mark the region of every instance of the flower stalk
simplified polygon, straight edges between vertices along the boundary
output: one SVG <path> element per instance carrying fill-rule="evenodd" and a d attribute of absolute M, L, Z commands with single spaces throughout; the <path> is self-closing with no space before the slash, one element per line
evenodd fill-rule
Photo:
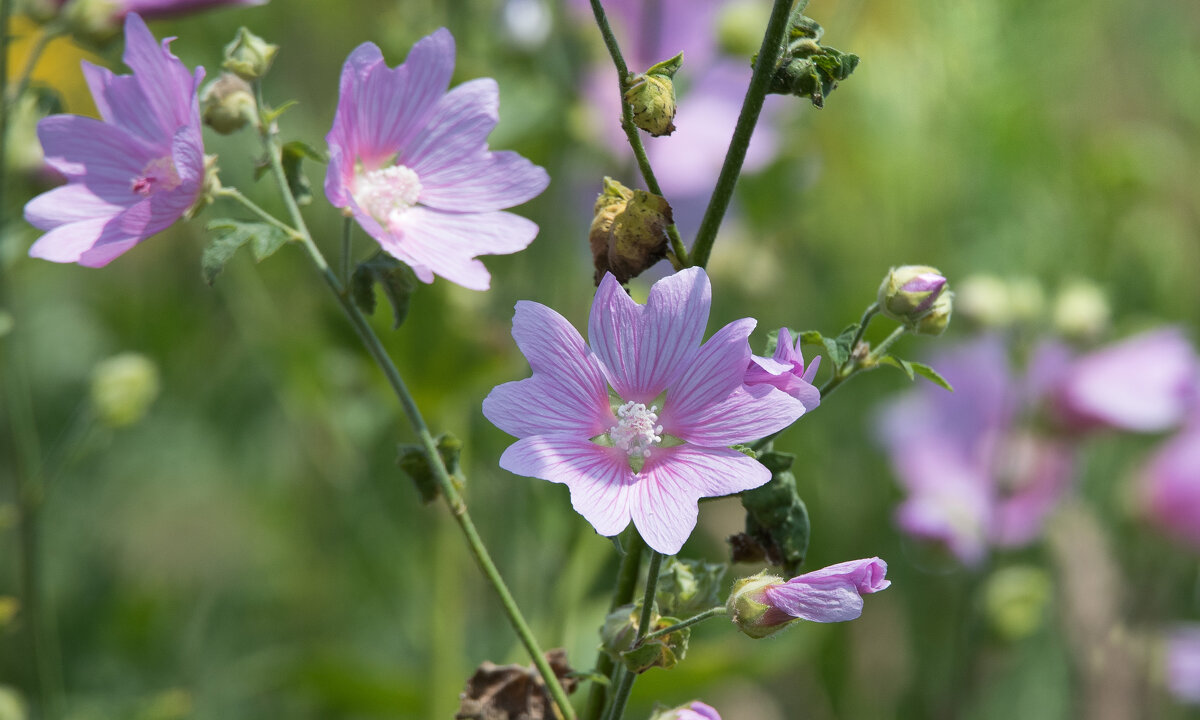
<path fill-rule="evenodd" d="M 622 536 L 621 545 L 624 551 L 618 570 L 617 579 L 609 609 L 610 613 L 621 606 L 632 602 L 636 587 L 642 556 L 646 548 L 644 540 L 634 527 L 629 527 Z M 616 679 L 613 674 L 615 663 L 607 653 L 602 650 L 597 655 L 595 667 L 597 673 L 609 679 L 609 684 L 597 682 L 592 683 L 584 715 L 585 720 L 599 720 L 606 705 L 610 685 Z"/>
<path fill-rule="evenodd" d="M 652 550 L 649 559 L 643 599 L 636 638 L 633 647 L 637 647 L 646 639 L 652 618 L 658 578 L 663 554 Z M 617 675 L 617 684 L 606 720 L 621 720 L 635 679 L 637 675 L 620 666 Z"/>
<path fill-rule="evenodd" d="M 398 370 L 367 320 L 349 296 L 347 288 L 336 275 L 313 240 L 294 197 L 290 191 L 282 164 L 276 126 L 271 122 L 260 126 L 260 137 L 270 163 L 270 167 L 302 245 L 335 296 L 369 353 L 380 368 L 405 412 L 423 450 L 444 499 L 480 569 L 497 594 L 515 632 L 533 661 L 562 717 L 566 720 L 575 720 L 576 716 L 564 690 L 502 578 L 476 529 L 466 506 L 437 450 L 436 443 Z M 260 117 L 267 116 L 260 83 L 256 82 L 255 87 Z"/>

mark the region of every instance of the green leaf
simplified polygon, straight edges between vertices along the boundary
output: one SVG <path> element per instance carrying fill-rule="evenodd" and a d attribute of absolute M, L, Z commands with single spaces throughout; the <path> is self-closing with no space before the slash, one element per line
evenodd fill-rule
<path fill-rule="evenodd" d="M 667 560 L 660 571 L 656 594 L 656 602 L 660 611 L 664 614 L 679 617 L 689 617 L 721 603 L 720 593 L 723 588 L 723 579 L 728 566 L 718 563 L 709 563 L 699 560 L 680 559 L 676 557 Z"/>
<path fill-rule="evenodd" d="M 630 672 L 641 673 L 653 667 L 661 667 L 669 670 L 685 658 L 691 632 L 691 628 L 685 628 L 662 637 L 647 641 L 636 647 L 620 654 L 621 660 Z M 653 624 L 651 630 L 656 631 L 678 623 L 679 619 L 663 616 Z"/>
<path fill-rule="evenodd" d="M 931 367 L 925 364 L 914 362 L 910 362 L 909 364 L 914 372 L 947 390 L 953 392 L 953 388 L 949 382 L 935 370 Z"/>
<path fill-rule="evenodd" d="M 207 284 L 212 285 L 224 266 L 243 245 L 250 243 L 256 261 L 260 261 L 271 255 L 290 239 L 289 235 L 276 226 L 261 222 L 245 222 L 226 218 L 212 221 L 206 226 L 213 237 L 203 252 L 201 260 L 203 276 Z"/>
<path fill-rule="evenodd" d="M 820 342 L 824 345 L 829 359 L 833 364 L 833 368 L 840 368 L 849 359 L 853 349 L 851 345 L 860 327 L 857 322 L 845 328 L 836 338 L 820 336 Z M 802 336 L 810 334 L 805 332 Z M 818 336 L 820 333 L 812 333 Z"/>
<path fill-rule="evenodd" d="M 803 331 L 798 334 L 803 345 L 824 345 L 824 339 L 820 331 L 809 331 Z"/>
<path fill-rule="evenodd" d="M 735 553 L 734 561 L 760 559 L 784 568 L 789 575 L 794 575 L 804 560 L 807 553 L 811 528 L 806 506 L 798 494 L 794 476 L 789 470 L 796 458 L 792 454 L 773 451 L 762 454 L 759 460 L 772 472 L 772 479 L 761 487 L 741 493 L 741 502 L 746 511 L 745 532 L 730 539 Z"/>
<path fill-rule="evenodd" d="M 423 502 L 427 504 L 435 501 L 440 494 L 441 490 L 424 450 L 423 446 L 412 444 L 399 444 L 397 463 L 402 471 L 412 479 L 420 494 Z M 464 484 L 460 467 L 460 457 L 463 443 L 452 434 L 444 433 L 437 438 L 436 443 L 437 450 L 453 482 L 460 487 Z"/>
<path fill-rule="evenodd" d="M 264 109 L 261 120 L 263 123 L 268 125 L 274 122 L 286 112 L 299 103 L 295 100 L 288 100 L 279 107 L 272 109 Z"/>
<path fill-rule="evenodd" d="M 366 313 L 373 314 L 376 308 L 374 285 L 378 284 L 392 305 L 394 318 L 393 329 L 399 328 L 407 317 L 411 296 L 419 282 L 410 267 L 399 260 L 380 251 L 371 258 L 359 264 L 352 276 L 350 290 L 355 303 Z"/>
<path fill-rule="evenodd" d="M 327 162 L 322 154 L 304 142 L 298 141 L 291 141 L 282 146 L 281 153 L 281 163 L 290 191 L 299 205 L 306 205 L 312 202 L 312 186 L 303 171 L 301 166 L 304 159 Z"/>
<path fill-rule="evenodd" d="M 907 361 L 892 355 L 888 355 L 879 360 L 880 364 L 892 366 L 904 372 L 910 380 L 915 380 L 913 364 Z"/>

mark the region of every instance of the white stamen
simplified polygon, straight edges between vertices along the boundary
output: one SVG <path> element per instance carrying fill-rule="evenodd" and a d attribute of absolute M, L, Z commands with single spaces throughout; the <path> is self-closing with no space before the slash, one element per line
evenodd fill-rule
<path fill-rule="evenodd" d="M 365 172 L 357 175 L 354 193 L 355 201 L 370 215 L 385 226 L 402 214 L 416 205 L 422 190 L 422 186 L 416 173 L 408 167 L 397 165 Z"/>
<path fill-rule="evenodd" d="M 615 447 L 624 451 L 631 457 L 638 456 L 644 458 L 650 457 L 652 445 L 662 442 L 663 426 L 657 424 L 657 406 L 651 406 L 648 410 L 643 403 L 637 403 L 630 401 L 618 408 L 617 413 L 619 420 L 608 432 L 609 437 Z"/>

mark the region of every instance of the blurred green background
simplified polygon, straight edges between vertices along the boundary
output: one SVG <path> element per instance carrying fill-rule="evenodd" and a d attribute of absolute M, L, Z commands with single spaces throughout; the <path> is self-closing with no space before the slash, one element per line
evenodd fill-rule
<path fill-rule="evenodd" d="M 102 271 L 26 258 L 36 232 L 20 220 L 20 207 L 44 187 L 26 168 L 7 168 L 0 260 L 12 327 L 0 340 L 7 368 L 27 392 L 46 477 L 41 525 L 44 587 L 60 650 L 50 660 L 65 718 L 450 718 L 466 678 L 481 661 L 526 662 L 490 590 L 481 580 L 443 505 L 425 507 L 394 463 L 396 443 L 412 440 L 395 400 L 301 251 L 288 247 L 260 265 L 240 254 L 210 289 L 199 277 L 204 221 L 235 210 L 221 206 L 140 246 Z M 715 301 L 710 330 L 741 316 L 759 318 L 756 345 L 779 325 L 836 331 L 859 316 L 890 264 L 931 263 L 954 281 L 980 271 L 1033 279 L 1049 294 L 1073 277 L 1094 279 L 1112 302 L 1116 335 L 1162 321 L 1194 329 L 1200 317 L 1200 3 L 1171 0 L 970 0 L 814 0 L 807 13 L 823 24 L 829 44 L 861 55 L 863 64 L 819 112 L 797 99 L 774 119 L 782 139 L 778 160 L 743 182 L 711 263 Z M 475 294 L 440 280 L 419 290 L 406 325 L 393 332 L 385 308 L 373 320 L 435 430 L 449 430 L 466 441 L 467 499 L 494 557 L 545 647 L 565 646 L 575 667 L 589 669 L 615 568 L 614 548 L 571 511 L 565 487 L 510 475 L 495 465 L 509 438 L 484 420 L 479 404 L 491 387 L 529 373 L 508 332 L 517 299 L 542 301 L 583 328 L 593 289 L 586 237 L 592 202 L 605 173 L 635 184 L 630 161 L 585 133 L 579 79 L 601 56 L 596 29 L 548 2 L 549 35 L 524 41 L 512 35 L 502 0 L 275 0 L 264 7 L 216 11 L 150 26 L 190 66 L 220 67 L 221 48 L 241 23 L 283 46 L 266 88 L 268 102 L 299 101 L 282 120 L 283 136 L 321 146 L 332 121 L 341 62 L 354 46 L 373 40 L 394 66 L 415 40 L 444 24 L 459 41 L 456 82 L 485 75 L 500 81 L 502 118 L 490 145 L 519 151 L 551 172 L 551 188 L 520 210 L 542 227 L 530 250 L 488 260 L 493 290 Z M 688 659 L 673 671 L 651 670 L 636 685 L 628 718 L 646 718 L 653 703 L 705 699 L 730 720 L 812 718 L 1087 718 L 1087 670 L 1064 633 L 1061 580 L 1053 556 L 1040 546 L 999 557 L 977 573 L 934 559 L 898 534 L 890 518 L 900 494 L 868 433 L 879 400 L 908 386 L 902 374 L 884 370 L 852 383 L 785 434 L 777 446 L 800 454 L 798 479 L 815 524 L 808 568 L 876 554 L 889 562 L 893 588 L 869 598 L 861 620 L 836 626 L 803 625 L 765 641 L 751 641 L 719 622 L 698 629 Z M 1200 617 L 1197 558 L 1145 531 L 1129 510 L 1127 481 L 1155 438 L 1092 443 L 1079 485 L 1127 591 L 1119 601 L 1139 717 L 1188 717 L 1163 691 L 1156 635 L 1162 623 Z M 19 565 L 15 486 L 19 413 L 5 412 L 0 420 L 0 685 L 9 691 L 37 699 L 18 596 Z M 160 395 L 140 423 L 114 429 L 94 422 L 88 381 L 99 362 L 129 350 L 148 356 L 160 372 Z M 981 598 L 991 570 L 1015 564 L 1046 567 L 1056 589 L 1017 638 L 998 634 Z M 282 213 L 274 188 L 252 180 L 255 138 L 206 134 L 207 151 L 220 153 L 223 180 Z M 52 46 L 34 78 L 62 89 L 68 111 L 93 112 L 76 64 L 84 52 L 65 42 Z M 707 502 L 685 556 L 725 557 L 724 537 L 742 528 L 737 500 Z M 341 220 L 319 191 L 324 168 L 308 166 L 318 196 L 305 212 L 327 255 L 335 256 Z M 914 355 L 968 333 L 960 322 L 942 339 L 905 340 L 901 351 Z M 118 68 L 120 41 L 98 56 Z M 745 3 L 765 21 L 769 1 Z M 0 402 L 10 409 L 23 400 L 10 389 Z M 360 232 L 355 254 L 371 251 Z"/>

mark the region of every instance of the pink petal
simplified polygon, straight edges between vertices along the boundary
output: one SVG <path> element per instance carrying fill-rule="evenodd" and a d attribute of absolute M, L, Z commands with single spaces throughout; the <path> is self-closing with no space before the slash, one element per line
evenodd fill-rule
<path fill-rule="evenodd" d="M 55 115 L 42 119 L 38 124 L 38 136 L 44 150 L 47 164 L 71 180 L 83 180 L 97 196 L 119 204 L 130 204 L 121 200 L 135 197 L 132 191 L 132 181 L 139 176 L 147 163 L 156 157 L 152 149 L 120 128 L 91 118 L 69 115 Z"/>
<path fill-rule="evenodd" d="M 469 289 L 486 290 L 490 284 L 490 275 L 482 263 L 474 259 L 476 255 L 513 253 L 525 248 L 537 234 L 537 225 L 525 218 L 506 212 L 456 214 L 418 206 L 406 211 L 397 223 L 388 228 L 392 237 L 386 243 L 381 240 L 384 249 L 402 259 L 430 269 L 434 273 Z"/>
<path fill-rule="evenodd" d="M 38 239 L 29 251 L 30 256 L 60 263 L 77 262 L 88 267 L 101 267 L 137 244 L 142 239 L 137 235 L 122 231 L 116 218 L 101 217 L 62 225 L 49 231 Z M 93 248 L 101 248 L 98 252 Z"/>
<path fill-rule="evenodd" d="M 799 576 L 784 583 L 766 588 L 764 592 L 768 603 L 790 616 L 817 622 L 841 622 L 855 619 L 861 615 L 863 604 L 861 594 L 870 594 L 887 588 L 891 583 L 884 578 L 887 564 L 877 557 L 838 564 Z"/>
<path fill-rule="evenodd" d="M 113 102 L 114 98 L 109 98 L 109 109 L 118 111 L 123 119 L 128 118 L 130 114 L 140 112 L 149 115 L 154 121 L 154 130 L 144 133 L 146 139 L 160 139 L 171 138 L 179 127 L 198 121 L 194 111 L 196 107 L 195 92 L 205 72 L 198 67 L 194 76 L 169 50 L 170 39 L 164 40 L 160 46 L 136 12 L 126 15 L 125 28 L 126 44 L 123 61 L 135 72 L 133 77 L 141 88 L 141 100 L 134 100 L 128 96 L 122 99 L 131 101 L 133 105 L 119 109 Z M 141 122 L 137 127 L 144 127 L 145 123 Z"/>
<path fill-rule="evenodd" d="M 126 208 L 123 206 L 114 204 L 98 197 L 83 184 L 75 183 L 55 188 L 36 197 L 25 205 L 24 216 L 29 223 L 42 230 L 50 230 L 60 225 L 92 219 L 106 219 L 114 217 Z"/>
<path fill-rule="evenodd" d="M 747 318 L 730 323 L 722 328 L 707 341 L 682 371 L 681 376 L 670 386 L 662 421 L 668 433 L 677 434 L 672 431 L 677 417 L 686 426 L 688 419 L 726 400 L 731 393 L 742 385 L 751 353 L 747 339 L 757 322 Z"/>
<path fill-rule="evenodd" d="M 532 437 L 522 439 L 507 448 L 500 459 L 500 467 L 516 474 L 529 476 L 567 485 L 570 490 L 572 507 L 602 535 L 611 536 L 620 533 L 629 523 L 631 494 L 635 477 L 629 469 L 626 454 L 616 449 L 602 447 L 588 441 L 563 438 Z"/>
<path fill-rule="evenodd" d="M 650 402 L 663 388 L 650 392 L 638 386 L 636 372 L 645 308 L 634 302 L 611 274 L 606 274 L 596 291 L 589 318 L 589 344 L 602 363 L 609 383 L 621 398 L 631 401 Z"/>
<path fill-rule="evenodd" d="M 670 433 L 691 443 L 707 447 L 720 447 L 753 441 L 788 427 L 804 414 L 806 408 L 800 401 L 769 385 L 739 387 L 723 401 L 686 416 L 682 416 L 670 407 Z"/>
<path fill-rule="evenodd" d="M 683 445 L 671 448 L 655 449 L 639 475 L 631 499 L 632 518 L 639 532 L 650 547 L 664 554 L 676 554 L 689 537 L 696 524 L 699 498 L 720 496 L 759 486 L 770 480 L 770 471 L 754 460 L 728 448 L 706 449 Z"/>

